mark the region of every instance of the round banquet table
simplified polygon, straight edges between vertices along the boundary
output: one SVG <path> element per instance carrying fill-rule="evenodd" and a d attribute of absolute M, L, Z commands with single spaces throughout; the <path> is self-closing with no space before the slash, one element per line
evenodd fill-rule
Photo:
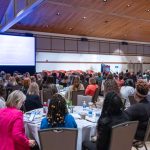
<path fill-rule="evenodd" d="M 75 118 L 75 120 L 77 124 L 78 131 L 77 144 L 77 150 L 82 150 L 82 142 L 86 140 L 90 140 L 92 136 L 94 136 L 96 133 L 96 127 L 97 121 L 99 117 L 99 116 L 98 116 L 94 114 L 99 114 L 100 116 L 101 111 L 100 109 L 93 108 L 93 116 L 91 117 L 92 116 L 88 117 L 87 115 L 86 119 L 81 119 L 80 114 L 84 112 L 84 114 L 85 112 L 88 116 L 89 108 L 87 108 L 83 110 L 83 107 L 81 106 L 75 106 L 73 109 L 73 113 L 69 113 Z M 24 120 L 25 132 L 27 136 L 28 137 L 36 140 L 40 148 L 40 143 L 38 133 L 39 128 L 40 130 L 40 126 L 42 118 L 46 116 L 47 115 L 43 113 L 43 108 L 39 108 L 41 109 L 38 109 L 28 112 L 24 114 Z M 35 112 L 36 115 L 32 121 L 29 119 L 32 112 Z"/>

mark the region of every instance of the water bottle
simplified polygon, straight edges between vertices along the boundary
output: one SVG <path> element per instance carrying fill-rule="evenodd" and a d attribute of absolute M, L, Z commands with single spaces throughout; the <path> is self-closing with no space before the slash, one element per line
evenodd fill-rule
<path fill-rule="evenodd" d="M 47 114 L 48 108 L 46 101 L 45 103 L 44 101 L 43 108 L 43 113 L 46 114 Z"/>
<path fill-rule="evenodd" d="M 83 110 L 86 110 L 86 103 L 87 102 L 83 101 Z"/>
<path fill-rule="evenodd" d="M 89 117 L 92 117 L 93 116 L 93 112 L 92 109 L 89 109 L 88 114 Z"/>

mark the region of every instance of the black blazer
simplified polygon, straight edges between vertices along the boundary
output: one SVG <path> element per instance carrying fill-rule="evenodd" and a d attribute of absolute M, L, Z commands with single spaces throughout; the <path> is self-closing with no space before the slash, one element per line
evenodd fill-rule
<path fill-rule="evenodd" d="M 25 111 L 28 111 L 36 109 L 41 108 L 43 107 L 39 96 L 37 95 L 26 95 L 26 100 L 24 105 L 25 107 Z"/>
<path fill-rule="evenodd" d="M 140 101 L 141 102 L 135 104 L 130 107 L 125 111 L 128 115 L 130 120 L 133 121 L 134 121 L 138 120 L 139 122 L 139 124 L 136 132 L 135 139 L 138 140 L 143 140 L 145 135 L 146 128 L 148 123 L 148 121 L 150 117 L 150 103 L 145 97 L 144 99 Z"/>

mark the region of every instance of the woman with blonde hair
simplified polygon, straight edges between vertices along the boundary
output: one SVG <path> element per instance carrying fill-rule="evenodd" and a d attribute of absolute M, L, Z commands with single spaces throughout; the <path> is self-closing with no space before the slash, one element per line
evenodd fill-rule
<path fill-rule="evenodd" d="M 77 76 L 73 78 L 73 85 L 69 86 L 68 90 L 65 95 L 65 98 L 69 100 L 73 99 L 72 98 L 72 91 L 84 90 L 84 88 L 83 84 L 80 83 L 80 78 Z"/>
<path fill-rule="evenodd" d="M 0 148 L 2 150 L 28 150 L 31 148 L 29 147 L 34 147 L 35 143 L 35 141 L 33 140 L 29 140 L 25 135 L 25 133 L 23 121 L 23 113 L 19 110 L 21 107 L 26 98 L 26 97 L 21 91 L 17 90 L 15 90 L 9 95 L 6 104 L 7 108 L 0 109 Z"/>
<path fill-rule="evenodd" d="M 24 106 L 25 106 L 25 111 L 28 111 L 40 108 L 42 108 L 42 105 L 39 94 L 39 87 L 37 83 L 36 82 L 32 82 L 34 83 L 31 83 L 29 87 L 27 92 L 26 99 Z"/>
<path fill-rule="evenodd" d="M 17 84 L 16 78 L 15 77 L 11 77 L 10 76 L 9 81 L 7 86 L 10 87 L 18 85 Z"/>
<path fill-rule="evenodd" d="M 32 95 L 39 95 L 39 87 L 37 83 L 36 82 L 32 82 L 29 87 L 27 93 L 27 94 Z"/>

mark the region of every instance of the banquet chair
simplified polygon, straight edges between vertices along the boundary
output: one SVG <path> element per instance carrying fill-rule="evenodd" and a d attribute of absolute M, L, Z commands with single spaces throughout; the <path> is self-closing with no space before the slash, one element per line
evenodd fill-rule
<path fill-rule="evenodd" d="M 6 102 L 9 95 L 12 91 L 12 88 L 8 87 L 6 89 L 6 100 L 5 98 Z"/>
<path fill-rule="evenodd" d="M 88 83 L 84 82 L 86 83 L 82 83 L 84 87 L 84 89 L 86 89 L 88 85 Z"/>
<path fill-rule="evenodd" d="M 78 95 L 85 95 L 85 90 L 79 90 L 77 91 L 72 91 L 72 96 L 71 101 L 72 99 L 72 105 L 77 105 L 77 99 Z"/>
<path fill-rule="evenodd" d="M 22 85 L 14 85 L 16 86 L 12 86 L 12 91 L 19 90 L 20 90 L 22 89 Z"/>
<path fill-rule="evenodd" d="M 41 149 L 42 150 L 51 150 L 49 149 L 54 150 L 76 150 L 77 142 L 77 137 L 78 131 L 77 129 L 61 128 L 50 128 L 52 129 L 40 130 L 38 132 L 40 141 Z"/>
<path fill-rule="evenodd" d="M 137 103 L 135 99 L 134 100 L 134 96 L 128 96 L 131 106 L 132 105 Z"/>
<path fill-rule="evenodd" d="M 127 108 L 126 107 L 126 99 L 125 98 L 121 98 L 123 105 L 123 109 Z"/>
<path fill-rule="evenodd" d="M 133 141 L 136 131 L 138 125 L 138 121 L 129 121 L 131 122 L 126 122 L 112 127 L 112 132 L 110 141 L 110 145 L 109 150 L 131 150 Z"/>
<path fill-rule="evenodd" d="M 96 103 L 99 95 L 99 88 L 97 88 L 93 97 L 92 98 L 92 102 L 95 103 Z"/>
<path fill-rule="evenodd" d="M 143 141 L 134 141 L 133 146 L 134 147 L 138 150 L 140 148 L 144 146 L 145 148 L 145 150 L 149 150 L 148 149 L 145 142 L 148 141 L 149 141 L 150 131 L 150 117 L 149 119 L 146 130 L 145 135 Z"/>
<path fill-rule="evenodd" d="M 51 90 L 47 88 L 43 88 L 41 91 L 41 99 L 43 103 L 46 102 L 47 104 L 49 98 L 50 99 L 51 99 L 53 95 L 52 96 Z"/>
<path fill-rule="evenodd" d="M 86 103 L 87 105 L 90 101 L 91 103 L 92 97 L 93 96 L 89 96 L 79 95 L 77 97 L 77 106 L 82 106 L 83 105 L 83 101 L 87 102 Z"/>
<path fill-rule="evenodd" d="M 6 102 L 7 98 L 7 93 L 6 88 L 4 88 L 4 92 L 2 96 L 5 100 Z"/>

